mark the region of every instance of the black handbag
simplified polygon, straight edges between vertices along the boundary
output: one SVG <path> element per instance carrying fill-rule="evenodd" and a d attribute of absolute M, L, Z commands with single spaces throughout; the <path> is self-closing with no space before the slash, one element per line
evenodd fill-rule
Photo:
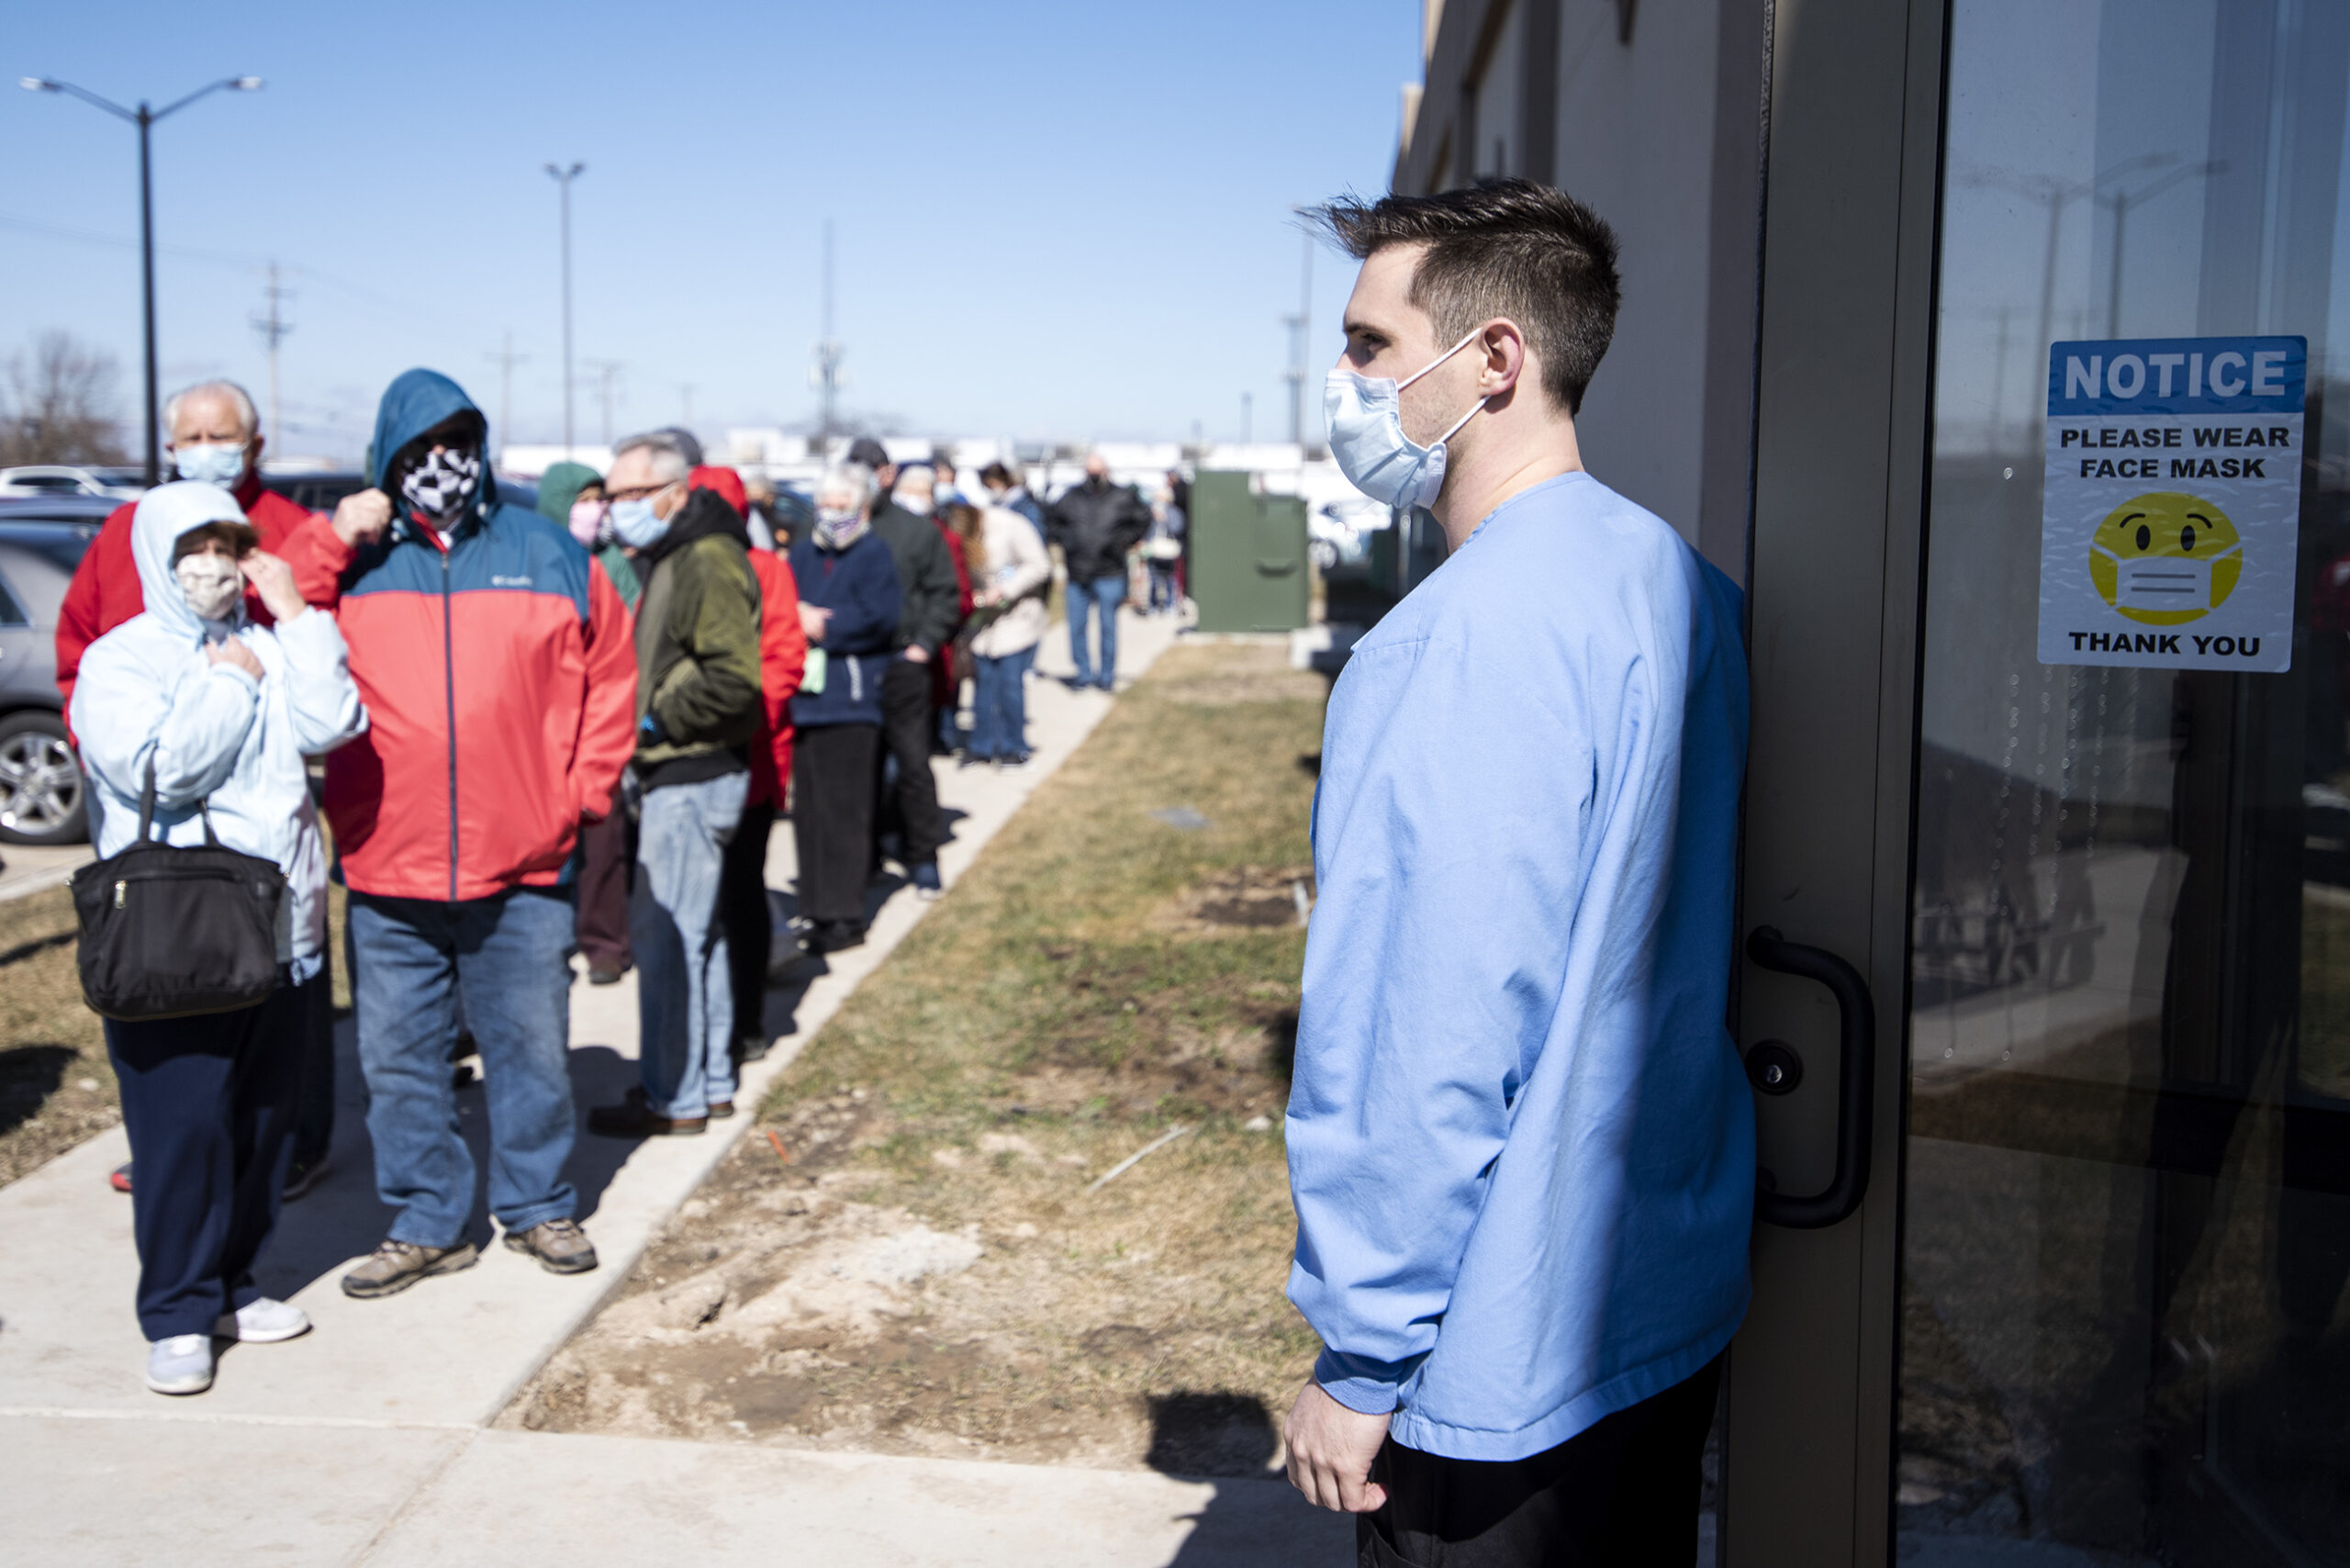
<path fill-rule="evenodd" d="M 286 879 L 275 862 L 225 848 L 214 834 L 207 801 L 201 802 L 206 845 L 177 847 L 151 840 L 157 787 L 151 757 L 142 790 L 138 837 L 129 847 L 76 871 L 71 882 L 80 926 L 79 973 L 86 1002 L 101 1016 L 118 1021 L 151 1021 L 222 1013 L 256 1005 L 269 996 L 278 983 L 277 925 Z"/>

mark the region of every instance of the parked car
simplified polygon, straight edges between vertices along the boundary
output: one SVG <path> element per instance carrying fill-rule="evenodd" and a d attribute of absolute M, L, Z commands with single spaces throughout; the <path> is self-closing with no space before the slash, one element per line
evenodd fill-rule
<path fill-rule="evenodd" d="M 137 482 L 124 482 L 119 470 L 59 465 L 39 465 L 0 468 L 0 498 L 42 498 L 70 496 L 85 496 L 114 500 L 135 499 L 144 489 Z"/>
<path fill-rule="evenodd" d="M 80 842 L 87 837 L 85 782 L 68 742 L 56 680 L 55 637 L 60 606 L 72 575 L 72 566 L 59 559 L 63 551 L 0 539 L 0 841 L 51 846 Z M 11 531 L 29 530 L 34 524 L 15 523 Z"/>

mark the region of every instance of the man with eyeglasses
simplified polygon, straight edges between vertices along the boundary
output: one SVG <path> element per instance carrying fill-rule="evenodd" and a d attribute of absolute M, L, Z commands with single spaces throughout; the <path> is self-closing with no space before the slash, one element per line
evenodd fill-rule
<path fill-rule="evenodd" d="M 627 613 L 606 575 L 563 525 L 498 499 L 482 413 L 451 379 L 415 369 L 396 379 L 381 401 L 372 449 L 375 487 L 345 499 L 329 527 L 308 530 L 291 555 L 306 600 L 335 610 L 372 726 L 328 759 L 325 801 L 347 886 L 359 1045 L 381 1201 L 397 1211 L 387 1238 L 341 1282 L 346 1294 L 372 1300 L 478 1260 L 466 1229 L 477 1177 L 458 1122 L 445 1056 L 459 998 L 485 1065 L 491 1144 L 488 1203 L 508 1244 L 557 1274 L 593 1270 L 597 1256 L 575 1220 L 576 1192 L 562 1176 L 576 1130 L 567 1062 L 572 891 L 564 878 L 581 821 L 608 813 L 632 744 L 636 667 Z"/>

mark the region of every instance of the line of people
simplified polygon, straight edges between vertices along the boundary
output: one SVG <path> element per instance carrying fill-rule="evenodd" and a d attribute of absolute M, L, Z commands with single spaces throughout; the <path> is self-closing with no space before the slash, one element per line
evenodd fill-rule
<path fill-rule="evenodd" d="M 1051 570 L 1038 523 L 1080 552 L 1108 508 L 1045 514 L 1000 467 L 982 474 L 990 504 L 968 504 L 935 465 L 899 471 L 878 442 L 861 442 L 818 481 L 812 524 L 781 540 L 733 470 L 707 465 L 685 431 L 654 431 L 619 443 L 608 475 L 565 464 L 547 472 L 533 510 L 500 499 L 483 412 L 449 377 L 418 369 L 396 379 L 378 407 L 367 487 L 319 517 L 262 487 L 257 413 L 241 387 L 211 382 L 173 398 L 166 414 L 175 477 L 109 518 L 78 571 L 60 620 L 58 669 L 95 802 L 98 852 L 118 854 L 143 832 L 170 845 L 219 844 L 275 862 L 286 879 L 278 990 L 260 1005 L 191 1018 L 106 1023 L 134 1159 L 117 1177 L 132 1196 L 150 1387 L 177 1394 L 210 1386 L 218 1339 L 283 1340 L 308 1330 L 301 1310 L 261 1294 L 252 1268 L 279 1213 L 323 1168 L 333 1119 L 333 1056 L 326 891 L 330 874 L 349 890 L 346 949 L 379 1197 L 396 1213 L 384 1241 L 340 1282 L 352 1298 L 377 1299 L 478 1261 L 465 1226 L 481 1174 L 459 1129 L 451 1050 L 462 1033 L 482 1058 L 489 1121 L 488 1206 L 505 1245 L 561 1275 L 598 1266 L 565 1170 L 577 1126 L 567 1061 L 573 952 L 599 983 L 639 973 L 640 1080 L 621 1103 L 590 1109 L 589 1129 L 620 1137 L 696 1134 L 733 1113 L 739 1063 L 762 1053 L 771 928 L 764 862 L 788 784 L 800 871 L 795 948 L 820 955 L 862 942 L 884 834 L 922 897 L 942 893 L 936 854 L 946 836 L 931 763 L 958 641 L 974 666 L 976 759 L 1025 759 L 1024 681 L 1042 632 Z M 1099 684 L 1114 671 L 1114 633 L 1105 626 Z"/>

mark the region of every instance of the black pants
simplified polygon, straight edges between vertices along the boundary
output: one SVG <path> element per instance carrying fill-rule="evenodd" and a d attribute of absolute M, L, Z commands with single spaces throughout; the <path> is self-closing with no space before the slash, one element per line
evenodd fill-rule
<path fill-rule="evenodd" d="M 882 743 L 887 756 L 897 763 L 894 800 L 897 823 L 903 836 L 906 865 L 934 862 L 946 834 L 931 764 L 935 730 L 931 665 L 912 663 L 901 656 L 889 664 L 880 690 L 883 712 Z"/>
<path fill-rule="evenodd" d="M 212 1331 L 220 1316 L 257 1298 L 251 1268 L 277 1221 L 301 1070 L 308 998 L 281 973 L 281 984 L 263 1003 L 228 1013 L 152 1022 L 105 1022 L 136 1171 L 132 1198 L 135 1242 L 141 1265 L 136 1308 L 149 1340 Z"/>
<path fill-rule="evenodd" d="M 735 1036 L 741 1040 L 756 1036 L 765 1044 L 764 1006 L 773 924 L 765 878 L 767 851 L 777 811 L 772 801 L 744 805 L 735 834 L 724 847 L 718 909 L 729 951 Z"/>
<path fill-rule="evenodd" d="M 1718 1358 L 1686 1381 L 1604 1420 L 1549 1451 L 1514 1462 L 1472 1462 L 1433 1455 L 1387 1442 L 1371 1474 L 1389 1492 L 1386 1506 L 1358 1519 L 1358 1568 L 1687 1568 L 1695 1551 L 1703 1449 L 1715 1407 L 1721 1363 Z"/>
<path fill-rule="evenodd" d="M 875 797 L 873 777 L 879 731 L 869 724 L 840 724 L 801 728 L 796 735 L 793 761 L 793 823 L 799 866 L 798 898 L 800 916 L 816 921 L 865 921 L 864 898 L 870 853 Z"/>
<path fill-rule="evenodd" d="M 575 935 L 578 951 L 591 962 L 625 969 L 632 963 L 628 924 L 631 867 L 633 860 L 631 823 L 615 793 L 612 812 L 599 820 L 581 823 Z"/>
<path fill-rule="evenodd" d="M 292 1159 L 300 1165 L 313 1165 L 323 1159 L 330 1146 L 335 1116 L 336 1067 L 334 1050 L 332 991 L 333 957 L 330 944 L 317 974 L 295 988 L 302 1013 L 303 1042 L 300 1055 L 298 1096 L 292 1138 Z"/>

